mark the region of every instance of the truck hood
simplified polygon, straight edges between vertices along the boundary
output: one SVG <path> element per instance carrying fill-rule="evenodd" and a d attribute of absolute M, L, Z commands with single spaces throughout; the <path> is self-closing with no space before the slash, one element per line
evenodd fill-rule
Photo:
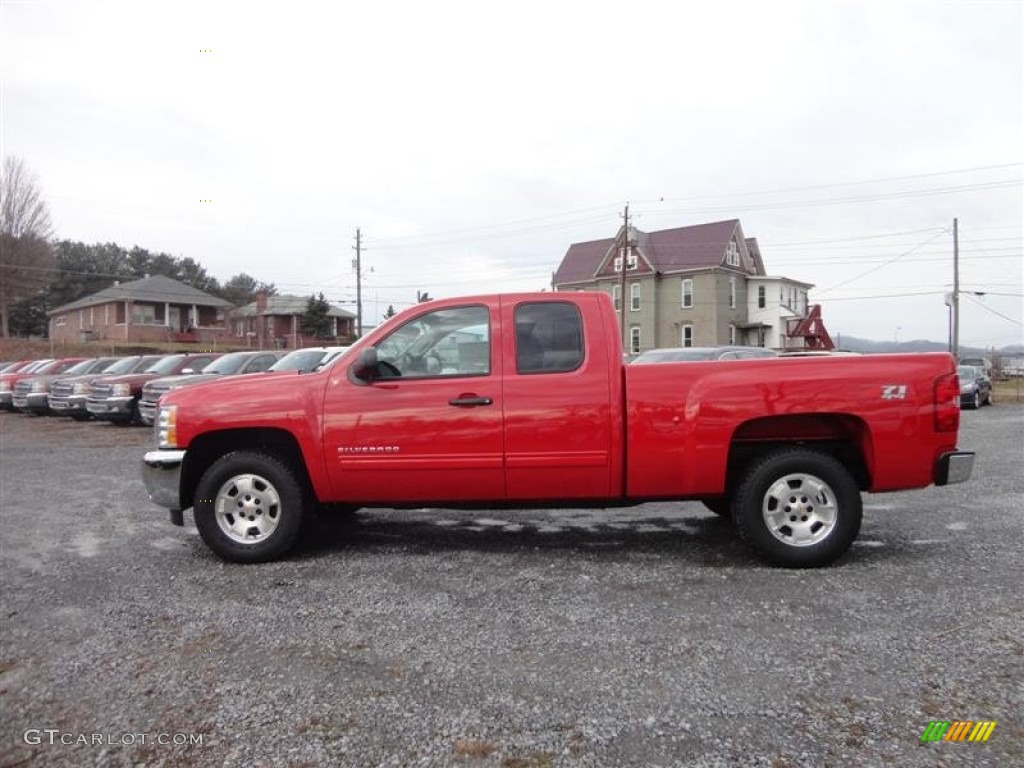
<path fill-rule="evenodd" d="M 100 378 L 104 384 L 117 384 L 126 383 L 132 386 L 136 386 L 147 382 L 157 377 L 157 374 L 147 373 L 135 373 L 133 374 L 124 374 L 105 377 L 101 375 L 93 378 Z"/>
<path fill-rule="evenodd" d="M 201 383 L 225 378 L 226 374 L 182 374 L 178 375 L 161 377 L 148 382 L 149 386 L 155 389 L 166 390 L 173 389 L 185 385 L 190 385 L 194 383 Z"/>
<path fill-rule="evenodd" d="M 296 424 L 306 429 L 319 419 L 327 371 L 308 374 L 293 372 L 264 373 L 259 375 L 235 375 L 174 389 L 161 397 L 160 406 L 177 406 L 179 427 L 178 434 L 180 445 L 187 445 L 194 434 L 236 428 L 266 427 L 287 429 Z"/>

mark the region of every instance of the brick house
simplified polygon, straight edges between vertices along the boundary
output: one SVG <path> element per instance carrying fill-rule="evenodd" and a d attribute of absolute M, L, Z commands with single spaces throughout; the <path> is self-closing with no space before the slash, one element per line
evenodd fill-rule
<path fill-rule="evenodd" d="M 627 242 L 623 227 L 614 238 L 571 244 L 554 276 L 553 287 L 557 291 L 600 290 L 612 295 L 617 311 L 622 312 L 622 269 L 626 269 L 626 349 L 633 353 L 660 347 L 747 345 L 783 349 L 815 346 L 814 339 L 807 339 L 806 328 L 820 326 L 820 308 L 816 325 L 803 322 L 812 311 L 808 304 L 809 283 L 767 274 L 756 238 L 745 238 L 739 220 L 730 220 L 647 233 L 631 227 L 629 234 L 630 251 L 623 257 Z"/>
<path fill-rule="evenodd" d="M 116 282 L 111 287 L 49 311 L 49 337 L 56 341 L 78 341 L 101 340 L 136 342 L 186 341 L 206 343 L 230 339 L 230 332 L 227 323 L 227 311 L 233 307 L 231 303 L 163 275 L 156 275 L 124 283 Z"/>
<path fill-rule="evenodd" d="M 308 306 L 309 298 L 291 295 L 270 296 L 260 295 L 256 301 L 230 312 L 230 323 L 233 335 L 238 339 L 247 339 L 250 346 L 261 348 L 295 348 L 324 344 L 324 339 L 304 336 L 301 331 L 301 319 Z M 355 315 L 331 304 L 328 314 L 332 321 L 331 333 L 335 341 L 351 341 L 354 337 Z"/>

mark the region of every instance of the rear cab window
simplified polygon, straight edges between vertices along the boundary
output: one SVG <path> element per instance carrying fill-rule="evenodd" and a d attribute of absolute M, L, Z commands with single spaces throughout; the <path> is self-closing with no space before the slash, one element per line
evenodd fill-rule
<path fill-rule="evenodd" d="M 542 374 L 574 371 L 581 366 L 584 358 L 584 344 L 582 318 L 578 306 L 569 302 L 549 302 L 524 303 L 517 306 L 515 312 L 516 367 L 518 374 Z"/>

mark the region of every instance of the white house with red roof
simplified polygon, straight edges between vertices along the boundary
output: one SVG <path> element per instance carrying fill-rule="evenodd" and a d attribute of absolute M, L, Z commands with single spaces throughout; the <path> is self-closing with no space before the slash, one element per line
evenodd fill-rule
<path fill-rule="evenodd" d="M 553 286 L 557 291 L 598 290 L 611 294 L 618 311 L 622 312 L 623 269 L 625 265 L 626 350 L 634 353 L 658 347 L 748 345 L 780 349 L 831 346 L 807 337 L 806 328 L 823 327 L 818 309 L 818 324 L 804 322 L 813 310 L 808 304 L 809 283 L 767 274 L 756 239 L 745 237 L 738 219 L 651 232 L 630 228 L 628 243 L 624 226 L 614 238 L 571 244 L 554 276 Z"/>

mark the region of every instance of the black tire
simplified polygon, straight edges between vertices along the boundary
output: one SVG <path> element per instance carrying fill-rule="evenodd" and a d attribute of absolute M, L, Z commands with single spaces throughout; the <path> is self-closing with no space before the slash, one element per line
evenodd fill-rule
<path fill-rule="evenodd" d="M 131 412 L 129 423 L 136 426 L 146 426 L 142 418 L 139 405 L 140 401 L 140 398 L 135 398 L 132 403 Z"/>
<path fill-rule="evenodd" d="M 862 517 L 862 503 L 859 488 L 851 473 L 833 456 L 811 449 L 794 447 L 773 451 L 754 463 L 747 471 L 734 497 L 732 513 L 741 538 L 765 561 L 781 566 L 799 568 L 824 566 L 833 562 L 846 551 L 858 535 Z"/>
<path fill-rule="evenodd" d="M 196 489 L 194 508 L 195 523 L 203 540 L 220 558 L 233 562 L 246 563 L 267 562 L 283 556 L 293 547 L 301 532 L 306 518 L 306 494 L 294 470 L 276 457 L 258 452 L 238 451 L 224 455 L 210 466 L 203 475 Z"/>
<path fill-rule="evenodd" d="M 710 511 L 719 516 L 727 519 L 731 517 L 731 503 L 729 497 L 717 497 L 705 498 L 701 500 L 702 504 Z"/>
<path fill-rule="evenodd" d="M 73 420 L 81 422 L 91 421 L 93 418 L 92 414 L 88 413 L 72 413 L 70 415 Z"/>
<path fill-rule="evenodd" d="M 978 409 L 980 406 L 980 396 L 978 391 L 974 391 L 973 398 L 971 402 L 968 407 L 971 409 Z"/>

